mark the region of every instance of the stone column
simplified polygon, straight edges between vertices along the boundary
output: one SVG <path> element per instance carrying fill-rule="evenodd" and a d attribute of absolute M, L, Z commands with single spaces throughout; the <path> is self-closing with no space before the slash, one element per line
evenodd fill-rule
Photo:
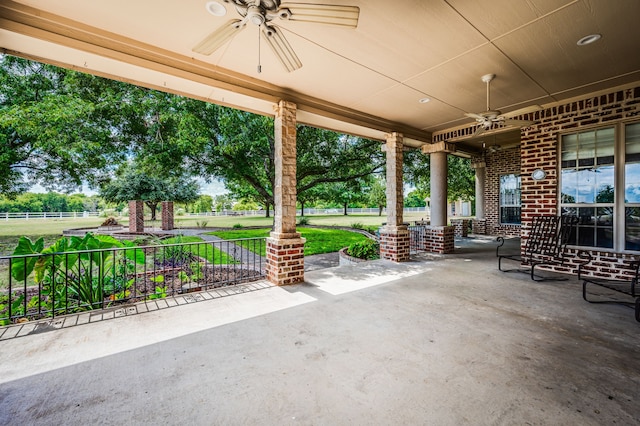
<path fill-rule="evenodd" d="M 161 229 L 164 230 L 170 230 L 174 229 L 174 203 L 169 201 L 163 201 L 161 204 L 161 220 L 162 224 Z"/>
<path fill-rule="evenodd" d="M 275 137 L 275 175 L 274 198 L 274 227 L 266 243 L 266 274 L 268 280 L 278 285 L 296 284 L 304 281 L 304 245 L 305 241 L 296 230 L 296 104 L 281 100 L 275 107 L 274 133 Z"/>
<path fill-rule="evenodd" d="M 144 205 L 143 201 L 135 200 L 133 201 L 129 201 L 129 232 L 134 233 L 144 233 Z"/>
<path fill-rule="evenodd" d="M 475 171 L 475 205 L 476 211 L 475 218 L 472 223 L 472 232 L 475 234 L 486 234 L 485 202 L 485 179 L 486 163 L 482 161 L 472 162 L 472 166 Z"/>
<path fill-rule="evenodd" d="M 403 222 L 403 176 L 402 172 L 403 160 L 403 135 L 395 132 L 387 136 L 385 149 L 387 169 L 386 176 L 386 194 L 387 224 L 380 228 L 380 258 L 400 262 L 409 260 L 410 250 L 410 240 L 408 228 Z"/>

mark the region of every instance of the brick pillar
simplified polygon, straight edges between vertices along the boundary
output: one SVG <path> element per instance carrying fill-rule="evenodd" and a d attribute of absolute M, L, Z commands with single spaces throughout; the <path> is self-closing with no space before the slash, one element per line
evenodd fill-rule
<path fill-rule="evenodd" d="M 403 177 L 402 173 L 403 159 L 403 135 L 395 132 L 388 135 L 384 149 L 386 153 L 387 175 L 386 173 L 387 224 L 380 228 L 380 255 L 381 259 L 387 259 L 396 262 L 401 262 L 409 260 L 410 254 L 410 235 L 406 225 L 403 222 Z"/>
<path fill-rule="evenodd" d="M 174 203 L 170 201 L 163 201 L 161 204 L 161 217 L 162 225 L 161 230 L 170 230 L 174 229 Z"/>
<path fill-rule="evenodd" d="M 140 233 L 144 232 L 144 205 L 143 201 L 136 200 L 138 201 L 129 201 L 129 232 L 136 233 Z"/>
<path fill-rule="evenodd" d="M 275 176 L 274 199 L 274 229 L 266 243 L 266 274 L 268 280 L 278 285 L 296 284 L 304 281 L 304 245 L 305 241 L 296 230 L 296 104 L 281 100 L 275 108 L 274 132 L 275 138 Z"/>

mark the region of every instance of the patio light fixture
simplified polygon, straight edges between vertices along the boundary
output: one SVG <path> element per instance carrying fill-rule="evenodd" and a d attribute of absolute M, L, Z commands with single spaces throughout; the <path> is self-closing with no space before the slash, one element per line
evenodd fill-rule
<path fill-rule="evenodd" d="M 205 6 L 207 11 L 212 15 L 220 17 L 226 15 L 227 10 L 226 9 L 222 4 L 217 1 L 208 1 Z"/>
<path fill-rule="evenodd" d="M 601 34 L 590 34 L 578 40 L 577 43 L 578 46 L 584 46 L 590 44 L 591 44 L 597 41 L 602 37 Z"/>

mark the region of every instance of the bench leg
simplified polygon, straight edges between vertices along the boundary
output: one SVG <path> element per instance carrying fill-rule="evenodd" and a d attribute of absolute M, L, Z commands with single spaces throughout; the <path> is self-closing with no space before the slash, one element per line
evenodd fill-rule
<path fill-rule="evenodd" d="M 533 262 L 531 266 L 531 278 L 532 280 L 537 282 L 546 281 L 566 281 L 570 278 L 566 277 L 545 277 L 538 275 L 535 274 L 535 267 L 541 265 L 549 265 L 546 263 L 537 263 Z"/>
<path fill-rule="evenodd" d="M 640 297 L 637 297 L 635 303 L 635 317 L 636 321 L 640 322 Z"/>

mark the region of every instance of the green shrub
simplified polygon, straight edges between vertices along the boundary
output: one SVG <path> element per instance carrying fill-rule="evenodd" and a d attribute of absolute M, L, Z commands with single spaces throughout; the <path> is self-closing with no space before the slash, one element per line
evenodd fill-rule
<path fill-rule="evenodd" d="M 353 257 L 361 259 L 371 260 L 379 258 L 379 245 L 376 241 L 369 239 L 362 241 L 351 244 L 347 249 L 347 254 Z"/>
<path fill-rule="evenodd" d="M 199 228 L 206 228 L 208 223 L 208 221 L 204 220 L 200 221 L 196 221 L 196 226 Z"/>
<path fill-rule="evenodd" d="M 356 229 L 364 229 L 364 225 L 362 223 L 358 222 L 355 222 L 351 224 L 351 228 Z"/>
<path fill-rule="evenodd" d="M 309 225 L 310 221 L 308 217 L 302 216 L 298 218 L 298 222 L 297 224 L 298 226 L 302 226 Z"/>
<path fill-rule="evenodd" d="M 233 227 L 235 229 L 239 229 L 243 228 L 243 225 L 238 223 L 236 224 L 234 224 Z"/>

